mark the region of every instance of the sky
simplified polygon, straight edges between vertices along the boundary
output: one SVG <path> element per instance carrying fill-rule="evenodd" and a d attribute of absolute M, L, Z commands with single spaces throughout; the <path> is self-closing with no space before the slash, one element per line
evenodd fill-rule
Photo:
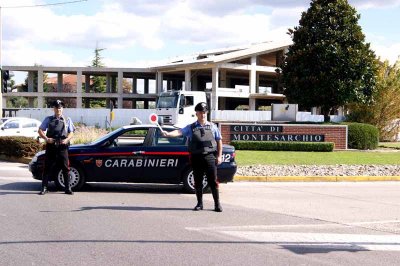
<path fill-rule="evenodd" d="M 147 67 L 176 57 L 194 54 L 208 50 L 275 40 L 290 39 L 287 30 L 298 25 L 302 12 L 307 10 L 310 4 L 310 0 L 152 0 L 90 0 L 78 2 L 80 0 L 0 0 L 2 33 L 1 54 L 1 64 L 8 66 L 32 66 L 36 64 L 47 66 L 89 66 L 94 57 L 94 51 L 96 47 L 104 49 L 101 53 L 103 63 L 108 67 Z M 378 56 L 394 65 L 400 54 L 400 0 L 348 0 L 349 4 L 353 6 L 361 16 L 359 22 L 367 41 Z M 34 5 L 38 7 L 20 7 Z M 71 2 L 60 5 L 56 3 Z"/>

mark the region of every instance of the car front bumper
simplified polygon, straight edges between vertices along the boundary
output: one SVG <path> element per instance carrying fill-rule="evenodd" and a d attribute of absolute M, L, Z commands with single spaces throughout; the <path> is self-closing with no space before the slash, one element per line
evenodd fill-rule
<path fill-rule="evenodd" d="M 42 180 L 42 175 L 43 169 L 44 168 L 40 167 L 38 163 L 34 163 L 30 162 L 28 166 L 29 166 L 29 170 L 32 174 L 33 178 L 37 180 Z"/>
<path fill-rule="evenodd" d="M 223 167 L 219 167 L 217 170 L 217 174 L 218 180 L 220 183 L 224 183 L 233 182 L 234 176 L 237 170 L 237 166 L 236 163 L 232 163 L 228 165 L 230 166 Z"/>

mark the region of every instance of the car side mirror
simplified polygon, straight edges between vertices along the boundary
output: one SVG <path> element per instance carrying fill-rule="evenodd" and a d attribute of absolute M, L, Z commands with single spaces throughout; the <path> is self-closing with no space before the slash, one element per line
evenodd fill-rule
<path fill-rule="evenodd" d="M 184 110 L 181 106 L 181 109 L 180 107 L 178 113 L 180 114 L 184 114 Z"/>

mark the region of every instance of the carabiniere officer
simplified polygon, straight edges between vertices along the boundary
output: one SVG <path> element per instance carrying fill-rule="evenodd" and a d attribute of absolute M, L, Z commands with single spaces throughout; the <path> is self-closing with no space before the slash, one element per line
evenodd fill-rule
<path fill-rule="evenodd" d="M 203 209 L 203 182 L 204 176 L 205 174 L 212 193 L 215 205 L 214 211 L 218 212 L 222 212 L 222 208 L 219 199 L 219 192 L 217 176 L 217 165 L 222 162 L 222 138 L 219 130 L 216 125 L 206 120 L 208 109 L 206 102 L 201 102 L 195 106 L 197 121 L 184 127 L 184 128 L 169 132 L 163 131 L 162 135 L 166 137 L 172 137 L 185 136 L 189 138 L 189 150 L 191 157 L 191 163 L 193 171 L 197 201 L 197 204 L 193 210 L 198 211 Z"/>
<path fill-rule="evenodd" d="M 61 100 L 57 100 L 52 103 L 54 114 L 45 118 L 39 128 L 38 133 L 40 137 L 44 139 L 46 143 L 45 162 L 42 180 L 42 188 L 39 195 L 45 195 L 48 191 L 48 183 L 50 174 L 54 174 L 55 170 L 61 169 L 64 180 L 65 190 L 65 194 L 74 195 L 70 187 L 69 169 L 68 148 L 75 129 L 71 119 L 64 116 L 63 113 L 64 104 Z"/>

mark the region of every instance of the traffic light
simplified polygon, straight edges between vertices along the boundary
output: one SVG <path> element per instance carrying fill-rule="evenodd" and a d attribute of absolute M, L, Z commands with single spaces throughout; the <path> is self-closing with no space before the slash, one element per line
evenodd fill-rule
<path fill-rule="evenodd" d="M 8 89 L 9 86 L 10 88 L 10 82 L 9 84 L 10 76 L 9 70 L 2 70 L 2 81 L 1 85 L 2 91 L 3 93 L 7 93 Z"/>

